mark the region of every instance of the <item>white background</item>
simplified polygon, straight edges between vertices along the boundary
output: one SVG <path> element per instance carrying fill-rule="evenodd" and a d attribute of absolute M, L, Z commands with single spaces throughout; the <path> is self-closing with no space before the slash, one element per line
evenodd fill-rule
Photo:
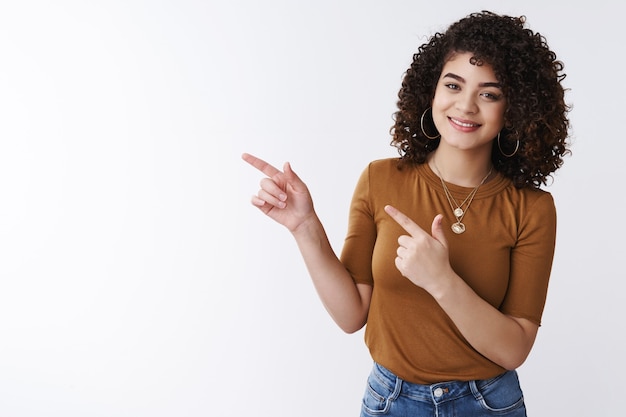
<path fill-rule="evenodd" d="M 550 187 L 559 211 L 558 245 L 543 325 L 531 356 L 519 370 L 530 416 L 613 416 L 621 412 L 625 341 L 623 179 L 625 174 L 623 53 L 624 23 L 612 0 L 587 3 L 563 1 L 337 1 L 138 1 L 1 1 L 0 6 L 0 416 L 36 416 L 356 416 L 371 364 L 361 332 L 346 336 L 335 326 L 319 302 L 291 236 L 248 204 L 261 176 L 239 159 L 242 152 L 252 152 L 279 166 L 287 159 L 308 184 L 335 250 L 340 251 L 345 233 L 349 199 L 358 176 L 369 160 L 396 155 L 388 133 L 402 76 L 418 46 L 430 35 L 469 13 L 483 9 L 528 17 L 529 27 L 542 33 L 566 65 L 567 100 L 572 104 L 572 153 Z"/>

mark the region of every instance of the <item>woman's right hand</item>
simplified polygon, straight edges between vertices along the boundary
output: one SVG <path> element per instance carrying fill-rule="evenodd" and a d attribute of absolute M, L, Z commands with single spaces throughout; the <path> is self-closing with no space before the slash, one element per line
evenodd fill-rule
<path fill-rule="evenodd" d="M 349 272 L 335 254 L 329 242 L 323 227 L 314 210 L 312 200 L 307 187 L 293 171 L 289 163 L 285 163 L 283 171 L 252 155 L 243 153 L 242 158 L 268 177 L 261 179 L 261 188 L 257 195 L 253 196 L 251 202 L 268 216 L 289 229 L 295 238 L 315 287 L 326 309 L 342 330 L 352 333 L 362 328 L 366 323 L 371 298 L 372 288 L 369 284 L 355 284 Z"/>
<path fill-rule="evenodd" d="M 260 182 L 261 188 L 256 195 L 252 197 L 251 203 L 260 209 L 263 213 L 288 229 L 293 233 L 303 224 L 309 220 L 315 218 L 312 199 L 306 185 L 293 171 L 289 163 L 285 163 L 282 171 L 262 160 L 250 154 L 244 153 L 241 158 L 266 175 Z"/>

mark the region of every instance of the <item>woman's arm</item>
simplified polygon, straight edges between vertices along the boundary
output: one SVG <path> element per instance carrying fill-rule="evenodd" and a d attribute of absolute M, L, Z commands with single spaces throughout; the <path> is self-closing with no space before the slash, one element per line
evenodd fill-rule
<path fill-rule="evenodd" d="M 312 199 L 306 186 L 286 162 L 283 172 L 264 161 L 249 154 L 243 154 L 241 158 L 268 176 L 261 181 L 261 188 L 251 202 L 265 214 L 287 228 L 295 238 L 312 280 L 323 304 L 333 319 L 343 331 L 351 333 L 361 329 L 366 323 L 371 296 L 371 286 L 363 284 L 356 284 L 346 269 L 333 251 L 321 222 L 314 211 Z"/>
<path fill-rule="evenodd" d="M 372 287 L 366 284 L 355 284 L 349 273 L 333 251 L 320 221 L 315 217 L 302 224 L 292 233 L 295 238 L 315 287 L 325 308 L 340 328 L 348 333 L 356 332 L 365 325 L 371 299 Z"/>
<path fill-rule="evenodd" d="M 512 317 L 504 314 L 479 297 L 453 270 L 449 261 L 447 243 L 441 225 L 442 215 L 435 216 L 432 226 L 432 236 L 427 233 L 405 215 L 393 207 L 387 206 L 384 210 L 410 234 L 398 238 L 399 245 L 395 262 L 397 269 L 407 278 L 430 293 L 452 320 L 462 334 L 475 349 L 490 360 L 506 369 L 515 369 L 525 361 L 534 343 L 539 326 L 526 319 Z"/>
<path fill-rule="evenodd" d="M 502 313 L 480 297 L 455 273 L 451 272 L 449 276 L 441 278 L 441 283 L 429 291 L 455 324 L 459 330 L 471 345 L 484 356 L 506 369 L 512 370 L 517 368 L 526 360 L 533 346 L 539 326 L 526 319 L 513 317 Z"/>

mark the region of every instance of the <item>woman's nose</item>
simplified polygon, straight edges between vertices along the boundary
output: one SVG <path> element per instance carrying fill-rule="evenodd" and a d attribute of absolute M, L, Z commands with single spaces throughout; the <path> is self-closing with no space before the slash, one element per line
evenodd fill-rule
<path fill-rule="evenodd" d="M 478 107 L 473 96 L 469 94 L 459 94 L 457 97 L 456 108 L 464 113 L 468 114 L 472 114 L 477 113 Z"/>

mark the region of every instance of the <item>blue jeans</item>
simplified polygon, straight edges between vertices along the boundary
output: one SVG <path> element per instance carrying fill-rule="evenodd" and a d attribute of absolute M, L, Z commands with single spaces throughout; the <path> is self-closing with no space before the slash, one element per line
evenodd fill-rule
<path fill-rule="evenodd" d="M 361 410 L 361 417 L 381 416 L 404 417 L 474 417 L 491 416 L 526 417 L 526 410 L 516 371 L 509 371 L 491 379 L 484 380 L 443 382 L 430 385 L 420 385 L 404 381 L 379 364 L 375 363 L 373 369 L 369 376 Z"/>

